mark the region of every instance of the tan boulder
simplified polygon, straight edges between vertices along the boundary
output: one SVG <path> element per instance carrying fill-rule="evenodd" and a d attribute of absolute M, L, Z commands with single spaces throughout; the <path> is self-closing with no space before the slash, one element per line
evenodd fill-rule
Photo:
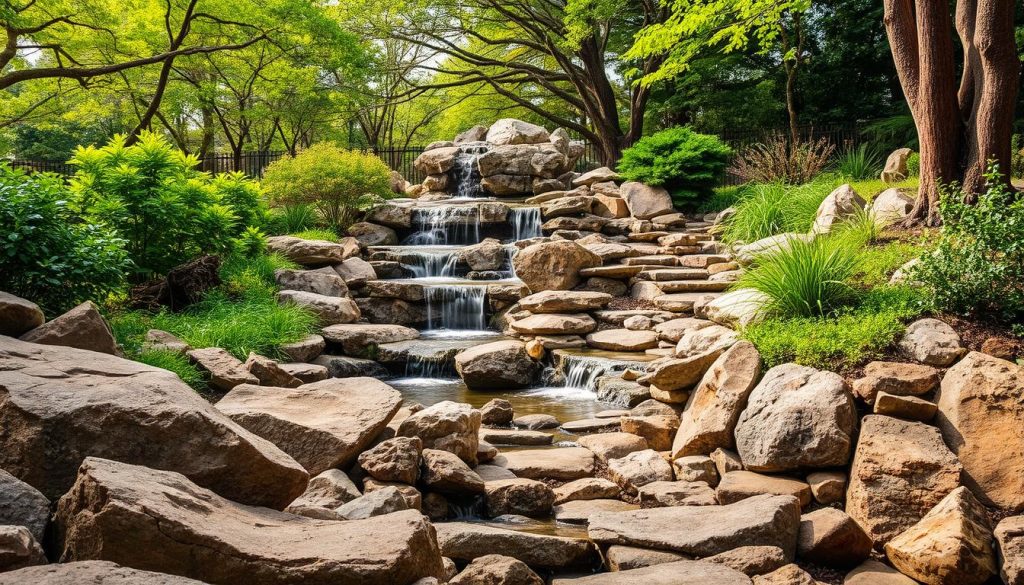
<path fill-rule="evenodd" d="M 639 219 L 650 219 L 674 211 L 672 199 L 667 190 L 662 187 L 649 186 L 639 182 L 627 181 L 620 186 L 620 193 L 628 208 L 632 217 Z"/>
<path fill-rule="evenodd" d="M 601 461 L 605 462 L 609 459 L 621 458 L 633 452 L 648 449 L 647 440 L 636 434 L 624 432 L 610 432 L 580 436 L 577 441 L 581 446 L 590 449 Z"/>
<path fill-rule="evenodd" d="M 21 335 L 20 340 L 28 342 L 69 347 L 114 355 L 122 355 L 109 325 L 100 313 L 98 307 L 90 301 L 86 301 L 52 320 L 40 325 Z"/>
<path fill-rule="evenodd" d="M 870 538 L 857 523 L 844 512 L 835 508 L 825 507 L 802 515 L 797 545 L 797 555 L 801 560 L 825 566 L 850 566 L 858 564 L 867 559 L 872 549 L 872 542 Z"/>
<path fill-rule="evenodd" d="M 47 560 L 43 549 L 26 526 L 0 525 L 0 572 L 15 570 L 27 567 L 45 564 Z"/>
<path fill-rule="evenodd" d="M 460 573 L 447 582 L 451 585 L 544 585 L 544 581 L 524 563 L 516 559 L 498 554 L 491 554 L 476 558 Z"/>
<path fill-rule="evenodd" d="M 274 279 L 279 288 L 283 290 L 299 290 L 327 296 L 344 296 L 348 295 L 349 290 L 343 278 L 331 267 L 320 268 L 322 269 L 310 270 L 279 269 L 274 271 Z"/>
<path fill-rule="evenodd" d="M 502 118 L 493 123 L 488 129 L 484 140 L 495 145 L 536 144 L 548 142 L 550 137 L 548 131 L 540 126 L 512 118 Z"/>
<path fill-rule="evenodd" d="M 329 325 L 343 323 L 352 323 L 358 321 L 361 315 L 358 305 L 350 297 L 333 297 L 302 291 L 282 290 L 277 293 L 278 304 L 293 304 L 303 308 L 315 314 L 322 325 Z"/>
<path fill-rule="evenodd" d="M 0 291 L 0 335 L 17 337 L 43 324 L 45 320 L 43 312 L 35 303 L 12 294 Z"/>
<path fill-rule="evenodd" d="M 104 561 L 80 561 L 31 567 L 13 571 L 0 573 L 0 585 L 80 585 L 84 584 L 95 585 L 204 585 L 202 582 L 178 576 L 133 569 Z"/>
<path fill-rule="evenodd" d="M 931 420 L 937 412 L 937 405 L 933 402 L 912 396 L 896 396 L 883 392 L 877 394 L 873 410 L 875 414 L 891 416 L 906 419 L 926 422 Z"/>
<path fill-rule="evenodd" d="M 268 509 L 236 504 L 194 484 L 179 474 L 89 457 L 84 461 L 75 484 L 59 503 L 55 517 L 58 548 L 62 561 L 106 560 L 146 570 L 159 571 L 227 585 L 343 583 L 377 584 L 410 583 L 422 577 L 444 575 L 441 559 L 430 523 L 416 511 L 407 511 L 367 520 L 343 522 L 316 520 Z"/>
<path fill-rule="evenodd" d="M 557 578 L 552 581 L 552 585 L 704 585 L 708 584 L 723 585 L 749 585 L 751 580 L 741 573 L 726 566 L 705 561 L 679 560 L 635 569 L 571 578 Z"/>
<path fill-rule="evenodd" d="M 439 449 L 451 452 L 470 465 L 476 465 L 479 444 L 480 412 L 467 404 L 443 401 L 414 413 L 402 420 L 396 432 L 397 436 L 421 438 L 424 448 Z"/>
<path fill-rule="evenodd" d="M 546 290 L 525 297 L 519 300 L 519 307 L 533 313 L 573 313 L 594 310 L 603 308 L 612 300 L 612 296 L 606 293 L 581 291 Z"/>
<path fill-rule="evenodd" d="M 677 416 L 654 415 L 648 416 L 639 416 L 630 415 L 621 417 L 620 424 L 622 432 L 631 433 L 643 437 L 651 448 L 656 451 L 666 451 L 671 448 L 672 440 L 678 429 L 679 421 Z"/>
<path fill-rule="evenodd" d="M 565 290 L 572 289 L 582 281 L 580 274 L 581 269 L 602 266 L 600 257 L 572 241 L 553 241 L 529 245 L 513 257 L 515 273 L 533 293 L 549 290 Z"/>
<path fill-rule="evenodd" d="M 523 342 L 515 340 L 504 340 L 474 346 L 457 354 L 454 359 L 456 370 L 466 385 L 473 389 L 501 389 L 522 388 L 531 385 L 542 368 L 539 362 L 530 357 Z"/>
<path fill-rule="evenodd" d="M 898 342 L 899 349 L 914 359 L 925 364 L 940 367 L 948 366 L 952 364 L 964 354 L 966 350 L 962 347 L 959 335 L 947 323 L 930 317 L 916 321 L 908 326 L 903 336 Z"/>
<path fill-rule="evenodd" d="M 747 405 L 737 423 L 735 433 L 737 450 L 747 470 L 772 472 L 808 468 L 839 466 L 848 464 L 857 422 L 856 409 L 847 384 L 843 378 L 834 373 L 794 364 L 784 364 L 770 369 L 749 395 Z"/>
<path fill-rule="evenodd" d="M 426 175 L 434 175 L 446 173 L 454 166 L 456 155 L 460 152 L 460 147 L 450 146 L 445 147 L 435 148 L 423 152 L 413 161 L 413 165 L 417 170 Z"/>
<path fill-rule="evenodd" d="M 917 581 L 913 580 L 887 565 L 874 560 L 867 560 L 848 573 L 844 578 L 843 585 L 918 585 Z"/>
<path fill-rule="evenodd" d="M 961 466 L 956 457 L 945 445 L 938 429 L 929 425 L 877 415 L 869 415 L 862 419 L 858 441 L 850 472 L 850 481 L 846 497 L 846 512 L 868 533 L 877 548 L 916 523 L 946 495 L 960 485 Z"/>
<path fill-rule="evenodd" d="M 532 517 L 546 517 L 550 515 L 555 498 L 555 494 L 548 485 L 540 481 L 523 478 L 516 478 L 492 481 L 486 481 L 484 485 L 486 510 L 488 516 L 493 517 L 508 514 L 514 514 Z"/>
<path fill-rule="evenodd" d="M 888 183 L 895 183 L 908 179 L 909 173 L 907 161 L 913 151 L 909 148 L 904 148 L 897 149 L 890 153 L 886 160 L 885 164 L 880 176 L 883 182 Z"/>
<path fill-rule="evenodd" d="M 597 326 L 596 322 L 587 313 L 569 314 L 548 314 L 535 314 L 511 322 L 510 327 L 518 333 L 525 335 L 582 335 L 593 331 Z"/>
<path fill-rule="evenodd" d="M 602 478 L 587 477 L 565 483 L 553 489 L 554 504 L 561 504 L 572 501 L 598 499 L 617 498 L 621 492 L 619 486 L 612 481 Z"/>
<path fill-rule="evenodd" d="M 638 492 L 641 504 L 645 507 L 698 506 L 717 505 L 718 501 L 714 490 L 704 481 L 655 481 L 639 487 Z"/>
<path fill-rule="evenodd" d="M 611 351 L 637 352 L 658 347 L 658 334 L 652 331 L 621 329 L 605 329 L 587 335 L 587 342 L 589 346 L 599 349 Z"/>
<path fill-rule="evenodd" d="M 561 447 L 550 449 L 540 449 L 520 451 L 508 451 L 497 457 L 494 463 L 507 469 L 519 477 L 541 480 L 561 480 L 568 481 L 594 475 L 594 454 L 588 449 L 580 447 Z"/>
<path fill-rule="evenodd" d="M 444 522 L 435 525 L 442 555 L 458 561 L 469 561 L 499 551 L 503 554 L 517 559 L 532 567 L 553 569 L 582 568 L 589 569 L 599 563 L 600 555 L 595 545 L 585 539 L 561 537 L 500 528 L 479 523 L 461 522 Z"/>
<path fill-rule="evenodd" d="M 363 323 L 334 324 L 322 329 L 322 336 L 326 341 L 340 345 L 345 354 L 358 357 L 368 357 L 379 344 L 417 339 L 420 334 L 416 329 L 399 325 L 373 324 Z"/>
<path fill-rule="evenodd" d="M 697 455 L 680 457 L 672 460 L 672 465 L 676 479 L 680 481 L 697 482 L 704 482 L 713 487 L 718 484 L 719 478 L 714 461 L 710 457 Z"/>
<path fill-rule="evenodd" d="M 346 503 L 358 498 L 362 495 L 358 488 L 344 472 L 338 469 L 330 469 L 310 479 L 306 491 L 289 505 L 284 511 L 294 514 L 321 519 L 336 519 L 334 510 Z"/>
<path fill-rule="evenodd" d="M 757 575 L 752 578 L 753 585 L 822 585 L 816 580 L 812 576 L 797 565 L 791 563 L 764 575 Z"/>
<path fill-rule="evenodd" d="M 939 371 L 931 366 L 910 363 L 873 361 L 866 365 L 863 376 L 852 383 L 853 392 L 869 404 L 873 404 L 876 396 L 880 391 L 896 396 L 918 396 L 926 394 L 938 387 L 940 380 Z"/>
<path fill-rule="evenodd" d="M 786 565 L 788 561 L 783 550 L 774 546 L 743 546 L 705 558 L 706 561 L 722 564 L 741 572 L 746 575 L 751 576 L 770 573 Z"/>
<path fill-rule="evenodd" d="M 998 572 L 992 546 L 992 532 L 985 509 L 965 487 L 959 487 L 948 494 L 916 524 L 889 541 L 885 546 L 886 554 L 895 567 L 905 574 L 928 585 L 980 585 Z"/>
<path fill-rule="evenodd" d="M 740 341 L 727 350 L 715 361 L 692 393 L 681 416 L 680 424 L 672 445 L 672 453 L 674 457 L 709 454 L 717 448 L 735 449 L 734 431 L 741 412 L 745 409 L 749 395 L 761 375 L 761 356 L 751 342 Z"/>
<path fill-rule="evenodd" d="M 358 457 L 359 467 L 372 477 L 380 481 L 391 482 L 398 482 L 413 485 L 419 477 L 420 459 L 422 448 L 422 441 L 417 437 L 394 437 L 383 441 L 372 448 L 361 453 Z"/>
<path fill-rule="evenodd" d="M 422 482 L 429 489 L 443 494 L 455 496 L 484 494 L 484 480 L 455 454 L 445 451 L 434 449 L 424 449 L 422 453 Z"/>
<path fill-rule="evenodd" d="M 551 512 L 556 522 L 564 524 L 585 525 L 589 522 L 590 517 L 598 513 L 634 510 L 640 506 L 617 499 L 593 499 L 589 500 L 577 500 L 554 506 Z"/>
<path fill-rule="evenodd" d="M 647 484 L 658 481 L 671 481 L 673 477 L 672 467 L 659 453 L 650 449 L 638 451 L 617 459 L 611 459 L 607 461 L 608 468 L 611 478 L 625 490 L 633 493 L 639 488 Z"/>
<path fill-rule="evenodd" d="M 838 224 L 849 219 L 865 208 L 867 202 L 848 184 L 843 184 L 837 188 L 825 198 L 819 206 L 810 233 L 817 234 L 828 233 Z"/>
<path fill-rule="evenodd" d="M 640 378 L 639 383 L 655 386 L 662 391 L 671 392 L 689 389 L 698 383 L 708 370 L 721 355 L 723 350 L 719 349 L 681 358 L 667 358 L 652 364 L 650 373 Z"/>
<path fill-rule="evenodd" d="M 245 368 L 258 379 L 260 384 L 271 386 L 294 388 L 301 385 L 302 381 L 284 369 L 275 361 L 269 358 L 250 352 L 249 356 L 244 364 Z"/>
<path fill-rule="evenodd" d="M 963 482 L 986 504 L 1015 511 L 1024 510 L 1024 473 L 1011 471 L 1024 469 L 1024 367 L 982 353 L 972 352 L 945 373 L 938 396 L 938 415 L 936 421 L 947 444 L 958 457 L 964 469 Z"/>
<path fill-rule="evenodd" d="M 869 212 L 876 225 L 880 227 L 888 226 L 903 220 L 909 215 L 913 208 L 915 201 L 913 197 L 897 188 L 890 188 L 877 195 L 870 204 Z"/>
<path fill-rule="evenodd" d="M 280 449 L 229 419 L 173 374 L 165 370 L 103 354 L 64 347 L 31 344 L 0 336 L 0 367 L 3 371 L 3 382 L 0 386 L 0 448 L 0 467 L 53 499 L 67 492 L 84 457 L 91 455 L 177 471 L 199 484 L 240 503 L 283 508 L 305 490 L 308 474 Z"/>
<path fill-rule="evenodd" d="M 298 341 L 280 346 L 280 350 L 294 362 L 307 362 L 311 361 L 320 355 L 325 348 L 325 340 L 321 335 L 311 334 Z"/>
<path fill-rule="evenodd" d="M 689 560 L 688 556 L 677 553 L 619 545 L 611 545 L 605 553 L 606 564 L 609 571 L 616 572 L 652 566 L 682 560 Z"/>
<path fill-rule="evenodd" d="M 842 502 L 845 496 L 847 481 L 847 476 L 844 472 L 826 471 L 821 471 L 808 474 L 806 478 L 807 482 L 810 486 L 814 499 L 820 504 L 827 506 L 833 504 Z"/>
<path fill-rule="evenodd" d="M 269 251 L 279 253 L 295 263 L 306 266 L 334 265 L 359 254 L 359 245 L 355 238 L 342 238 L 338 243 L 321 240 L 308 240 L 286 235 L 284 236 L 275 236 L 268 238 L 267 243 Z"/>
<path fill-rule="evenodd" d="M 402 399 L 398 391 L 373 378 L 336 378 L 292 388 L 240 385 L 223 397 L 215 406 L 243 427 L 275 444 L 298 461 L 312 476 L 334 467 L 347 467 L 363 451 L 384 428 L 398 409 Z"/>
<path fill-rule="evenodd" d="M 239 360 L 222 348 L 211 347 L 188 351 L 187 355 L 191 362 L 209 375 L 208 385 L 216 389 L 226 392 L 241 384 L 259 384 L 259 379 L 246 368 L 244 363 Z"/>
<path fill-rule="evenodd" d="M 1002 519 L 995 528 L 994 533 L 1001 565 L 1000 574 L 1006 585 L 1024 585 L 1024 516 L 1013 516 Z"/>

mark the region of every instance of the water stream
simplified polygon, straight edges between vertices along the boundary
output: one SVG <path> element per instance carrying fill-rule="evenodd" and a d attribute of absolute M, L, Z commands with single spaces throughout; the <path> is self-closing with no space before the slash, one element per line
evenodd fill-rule
<path fill-rule="evenodd" d="M 487 289 L 486 285 L 451 285 L 437 284 L 424 287 L 424 296 L 428 317 L 427 330 L 470 331 L 487 331 L 486 306 L 485 300 Z"/>
<path fill-rule="evenodd" d="M 481 186 L 481 178 L 477 162 L 481 155 L 488 151 L 487 145 L 482 143 L 470 143 L 460 146 L 460 152 L 456 155 L 454 164 L 450 176 L 454 184 L 454 195 L 458 198 L 474 198 L 485 197 L 486 194 Z"/>
<path fill-rule="evenodd" d="M 474 244 L 481 242 L 479 214 L 475 206 L 439 205 L 431 207 L 417 208 L 413 218 L 416 230 L 402 242 L 403 245 L 414 246 L 462 245 Z"/>
<path fill-rule="evenodd" d="M 542 236 L 542 219 L 540 207 L 512 207 L 509 212 L 509 220 L 513 229 L 513 242 L 534 238 Z"/>

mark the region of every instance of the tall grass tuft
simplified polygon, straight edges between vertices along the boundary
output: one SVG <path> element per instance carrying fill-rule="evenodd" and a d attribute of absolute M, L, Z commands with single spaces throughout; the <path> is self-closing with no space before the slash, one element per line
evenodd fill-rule
<path fill-rule="evenodd" d="M 740 277 L 736 287 L 757 289 L 770 299 L 766 308 L 770 314 L 783 317 L 810 317 L 827 315 L 852 300 L 857 292 L 846 282 L 857 272 L 859 247 L 851 246 L 848 238 L 820 236 L 809 241 L 794 239 L 787 246 L 778 248 L 755 259 L 755 265 Z"/>
<path fill-rule="evenodd" d="M 756 185 L 750 188 L 736 205 L 736 213 L 726 223 L 722 233 L 722 239 L 726 242 L 751 242 L 774 235 L 786 232 L 806 233 L 813 223 L 818 207 L 833 188 L 833 184 L 830 180 L 821 179 L 801 186 L 791 186 L 778 183 Z"/>
<path fill-rule="evenodd" d="M 872 145 L 865 143 L 858 147 L 847 149 L 839 155 L 836 165 L 837 170 L 844 178 L 855 181 L 868 179 L 877 176 L 881 170 L 883 162 L 881 152 Z"/>

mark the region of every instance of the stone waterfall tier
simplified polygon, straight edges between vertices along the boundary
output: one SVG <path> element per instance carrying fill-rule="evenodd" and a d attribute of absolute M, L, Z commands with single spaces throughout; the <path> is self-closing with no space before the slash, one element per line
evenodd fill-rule
<path fill-rule="evenodd" d="M 656 357 L 643 354 L 609 352 L 605 351 L 556 349 L 552 353 L 553 366 L 545 372 L 546 379 L 553 385 L 586 390 L 596 392 L 598 388 L 598 380 L 603 376 L 621 372 L 629 368 L 645 369 L 647 362 L 653 361 Z"/>

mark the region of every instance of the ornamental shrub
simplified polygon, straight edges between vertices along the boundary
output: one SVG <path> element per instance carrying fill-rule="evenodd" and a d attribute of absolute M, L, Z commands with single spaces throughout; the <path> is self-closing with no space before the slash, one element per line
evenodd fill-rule
<path fill-rule="evenodd" d="M 341 149 L 327 143 L 318 143 L 302 151 L 295 156 L 282 158 L 267 167 L 262 184 L 275 203 L 287 206 L 306 204 L 314 206 L 326 224 L 340 232 L 353 222 L 357 214 L 395 195 L 390 189 L 390 169 L 380 158 L 368 153 Z"/>
<path fill-rule="evenodd" d="M 108 295 L 119 291 L 125 283 L 125 274 L 131 267 L 125 248 L 125 241 L 113 230 L 98 224 L 82 223 L 68 207 L 69 194 L 60 177 L 44 174 L 28 175 L 0 164 L 0 289 L 30 300 L 40 305 L 49 316 L 55 316 L 86 300 L 103 301 Z"/>
<path fill-rule="evenodd" d="M 222 254 L 231 250 L 234 240 L 249 226 L 263 222 L 265 210 L 258 185 L 237 172 L 215 177 L 195 169 L 199 160 L 178 150 L 157 134 L 143 133 L 137 143 L 127 147 L 125 136 L 116 136 L 107 146 L 79 148 L 70 162 L 78 168 L 70 184 L 75 208 L 85 219 L 110 225 L 128 242 L 127 249 L 136 266 L 135 280 L 143 280 L 166 271 L 201 254 L 213 253 Z"/>
<path fill-rule="evenodd" d="M 1024 317 L 1024 199 L 1019 194 L 1008 189 L 1001 180 L 999 168 L 993 163 L 986 173 L 987 191 L 979 195 L 975 204 L 965 203 L 966 196 L 955 185 L 943 190 L 940 200 L 940 209 L 943 225 L 935 250 L 922 255 L 913 276 L 931 290 L 935 309 L 967 315 L 974 315 L 1020 323 Z"/>
<path fill-rule="evenodd" d="M 701 198 L 710 196 L 724 174 L 731 152 L 730 148 L 716 136 L 697 133 L 686 127 L 675 127 L 658 132 L 640 140 L 624 151 L 617 168 L 619 173 L 627 179 L 655 186 L 662 186 L 671 193 L 675 204 L 679 207 L 695 203 Z"/>
<path fill-rule="evenodd" d="M 778 182 L 795 185 L 804 184 L 814 179 L 825 169 L 835 148 L 825 137 L 815 140 L 800 140 L 792 145 L 789 138 L 781 134 L 775 134 L 763 142 L 750 145 L 739 152 L 729 170 L 731 174 L 747 182 L 765 183 Z"/>

